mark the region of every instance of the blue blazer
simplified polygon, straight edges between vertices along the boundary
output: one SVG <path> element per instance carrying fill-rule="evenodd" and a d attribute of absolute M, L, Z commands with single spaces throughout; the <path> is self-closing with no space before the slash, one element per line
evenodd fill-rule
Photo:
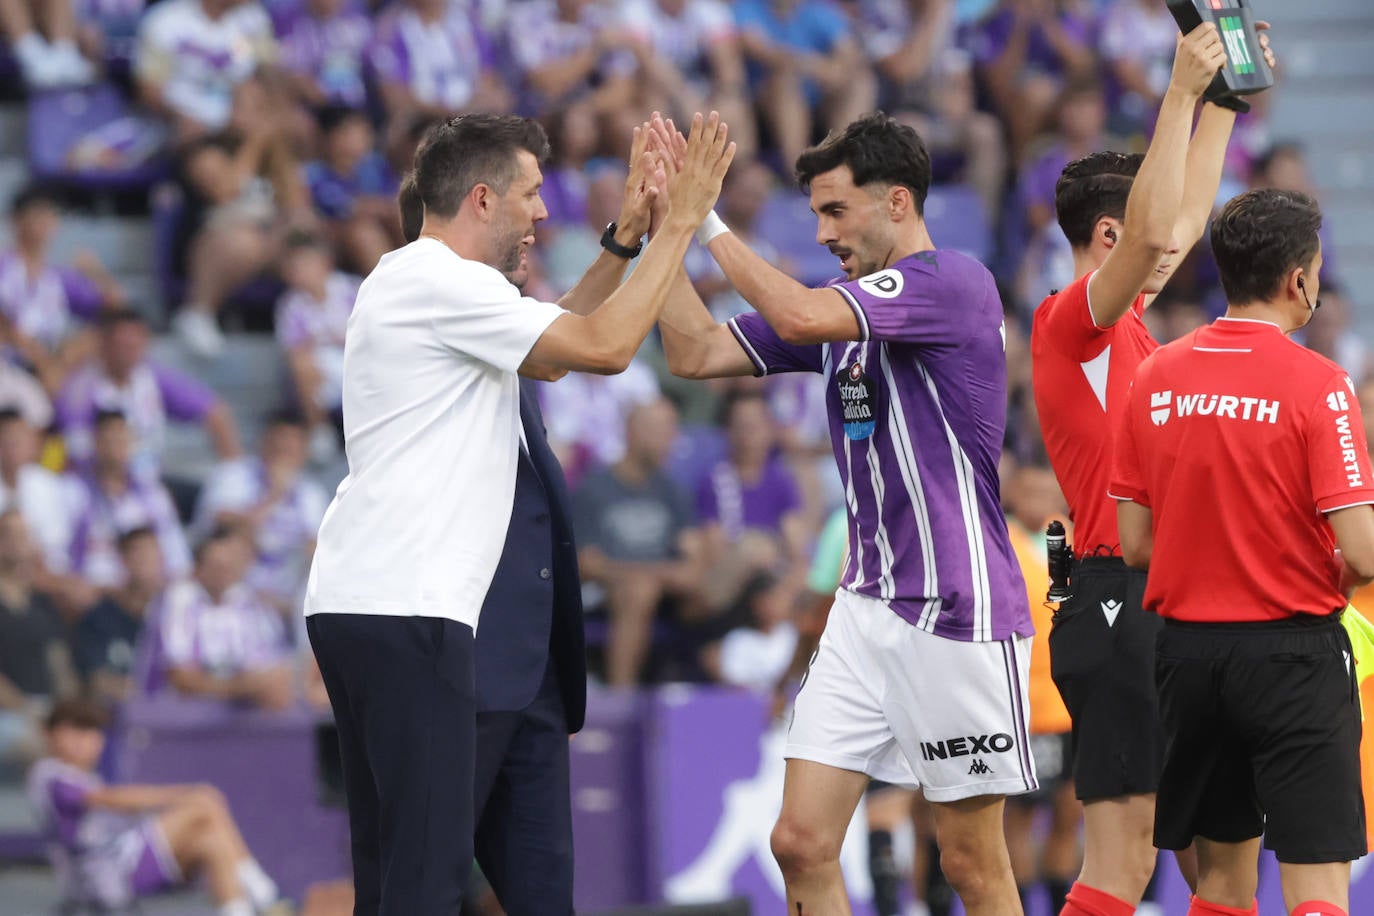
<path fill-rule="evenodd" d="M 534 701 L 548 664 L 554 665 L 570 734 L 579 730 L 585 719 L 586 695 L 585 639 L 577 554 L 572 531 L 570 500 L 562 468 L 548 445 L 534 383 L 520 379 L 520 411 L 527 450 L 519 454 L 513 510 L 501 558 L 481 612 L 475 647 L 478 712 L 521 710 Z"/>

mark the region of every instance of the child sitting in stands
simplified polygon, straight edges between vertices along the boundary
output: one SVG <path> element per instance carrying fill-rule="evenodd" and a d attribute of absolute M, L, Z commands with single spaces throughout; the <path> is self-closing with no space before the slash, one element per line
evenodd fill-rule
<path fill-rule="evenodd" d="M 276 886 L 246 848 L 222 794 L 210 785 L 106 785 L 95 770 L 105 745 L 105 717 L 101 707 L 83 700 L 58 701 L 46 719 L 45 736 L 49 755 L 35 764 L 28 776 L 28 793 L 46 836 L 55 867 L 69 897 L 104 907 L 119 907 L 203 873 L 221 916 L 255 916 L 260 913 L 285 914 Z"/>

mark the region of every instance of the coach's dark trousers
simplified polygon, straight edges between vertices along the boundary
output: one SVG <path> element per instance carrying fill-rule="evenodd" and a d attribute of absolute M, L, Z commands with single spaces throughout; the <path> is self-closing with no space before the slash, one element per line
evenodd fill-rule
<path fill-rule="evenodd" d="M 535 698 L 524 710 L 478 713 L 478 751 L 475 782 L 478 825 L 476 836 L 476 858 L 507 916 L 568 916 L 573 913 L 573 840 L 570 805 L 569 742 L 567 719 L 552 659 Z"/>
<path fill-rule="evenodd" d="M 357 916 L 457 916 L 474 856 L 474 780 L 476 713 L 472 628 L 444 618 L 346 614 L 315 614 L 307 619 L 307 631 L 331 702 L 337 726 L 349 814 Z"/>

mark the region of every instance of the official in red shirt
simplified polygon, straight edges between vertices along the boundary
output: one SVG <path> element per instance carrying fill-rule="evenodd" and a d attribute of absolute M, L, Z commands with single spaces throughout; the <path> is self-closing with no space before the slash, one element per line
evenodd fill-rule
<path fill-rule="evenodd" d="M 1210 104 L 1203 105 L 1196 131 L 1190 136 L 1199 99 L 1226 56 L 1214 31 L 1204 25 L 1181 41 L 1150 147 L 1144 157 L 1099 152 L 1067 165 L 1056 187 L 1056 215 L 1073 249 L 1076 281 L 1044 300 L 1035 313 L 1031 337 L 1034 396 L 1048 455 L 1069 505 L 1076 538 L 1071 598 L 1060 603 L 1049 638 L 1052 675 L 1072 719 L 1073 779 L 1085 812 L 1084 864 L 1062 916 L 1130 916 L 1140 901 L 1155 867 L 1156 852 L 1150 840 L 1162 750 L 1153 677 L 1154 644 L 1161 623 L 1141 608 L 1145 577 L 1121 561 L 1114 503 L 1107 495 L 1111 450 L 1110 431 L 1139 363 L 1158 346 L 1144 325 L 1143 312 L 1202 233 L 1217 191 L 1235 113 Z"/>
<path fill-rule="evenodd" d="M 1156 673 L 1166 748 L 1153 840 L 1160 848 L 1181 849 L 1196 841 L 1200 881 L 1190 914 L 1253 914 L 1260 835 L 1279 858 L 1286 905 L 1295 916 L 1346 914 L 1350 862 L 1366 853 L 1359 755 L 1361 724 L 1350 644 L 1339 619 L 1350 589 L 1374 576 L 1374 484 L 1356 392 L 1344 369 L 1285 336 L 1306 324 L 1318 302 L 1321 212 L 1306 194 L 1269 189 L 1249 192 L 1229 202 L 1212 227 L 1211 241 L 1229 306 L 1225 317 L 1157 351 L 1140 366 L 1118 426 L 1111 483 L 1125 560 L 1149 573 L 1144 605 L 1166 620 L 1157 645 Z"/>

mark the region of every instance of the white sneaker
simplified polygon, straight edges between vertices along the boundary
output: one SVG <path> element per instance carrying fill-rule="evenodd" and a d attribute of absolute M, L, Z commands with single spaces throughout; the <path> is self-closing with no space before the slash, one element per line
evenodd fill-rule
<path fill-rule="evenodd" d="M 53 57 L 57 61 L 64 85 L 73 86 L 85 85 L 93 82 L 96 77 L 96 71 L 91 61 L 84 57 L 74 43 L 67 41 L 51 44 Z"/>
<path fill-rule="evenodd" d="M 35 32 L 30 32 L 14 43 L 13 52 L 18 62 L 25 82 L 31 87 L 37 89 L 49 89 L 65 84 L 65 67 L 61 58 L 54 48 Z"/>
<path fill-rule="evenodd" d="M 183 308 L 174 318 L 172 324 L 175 331 L 190 351 L 199 358 L 208 359 L 216 357 L 223 351 L 225 344 L 224 337 L 213 317 L 201 310 L 190 308 Z"/>

